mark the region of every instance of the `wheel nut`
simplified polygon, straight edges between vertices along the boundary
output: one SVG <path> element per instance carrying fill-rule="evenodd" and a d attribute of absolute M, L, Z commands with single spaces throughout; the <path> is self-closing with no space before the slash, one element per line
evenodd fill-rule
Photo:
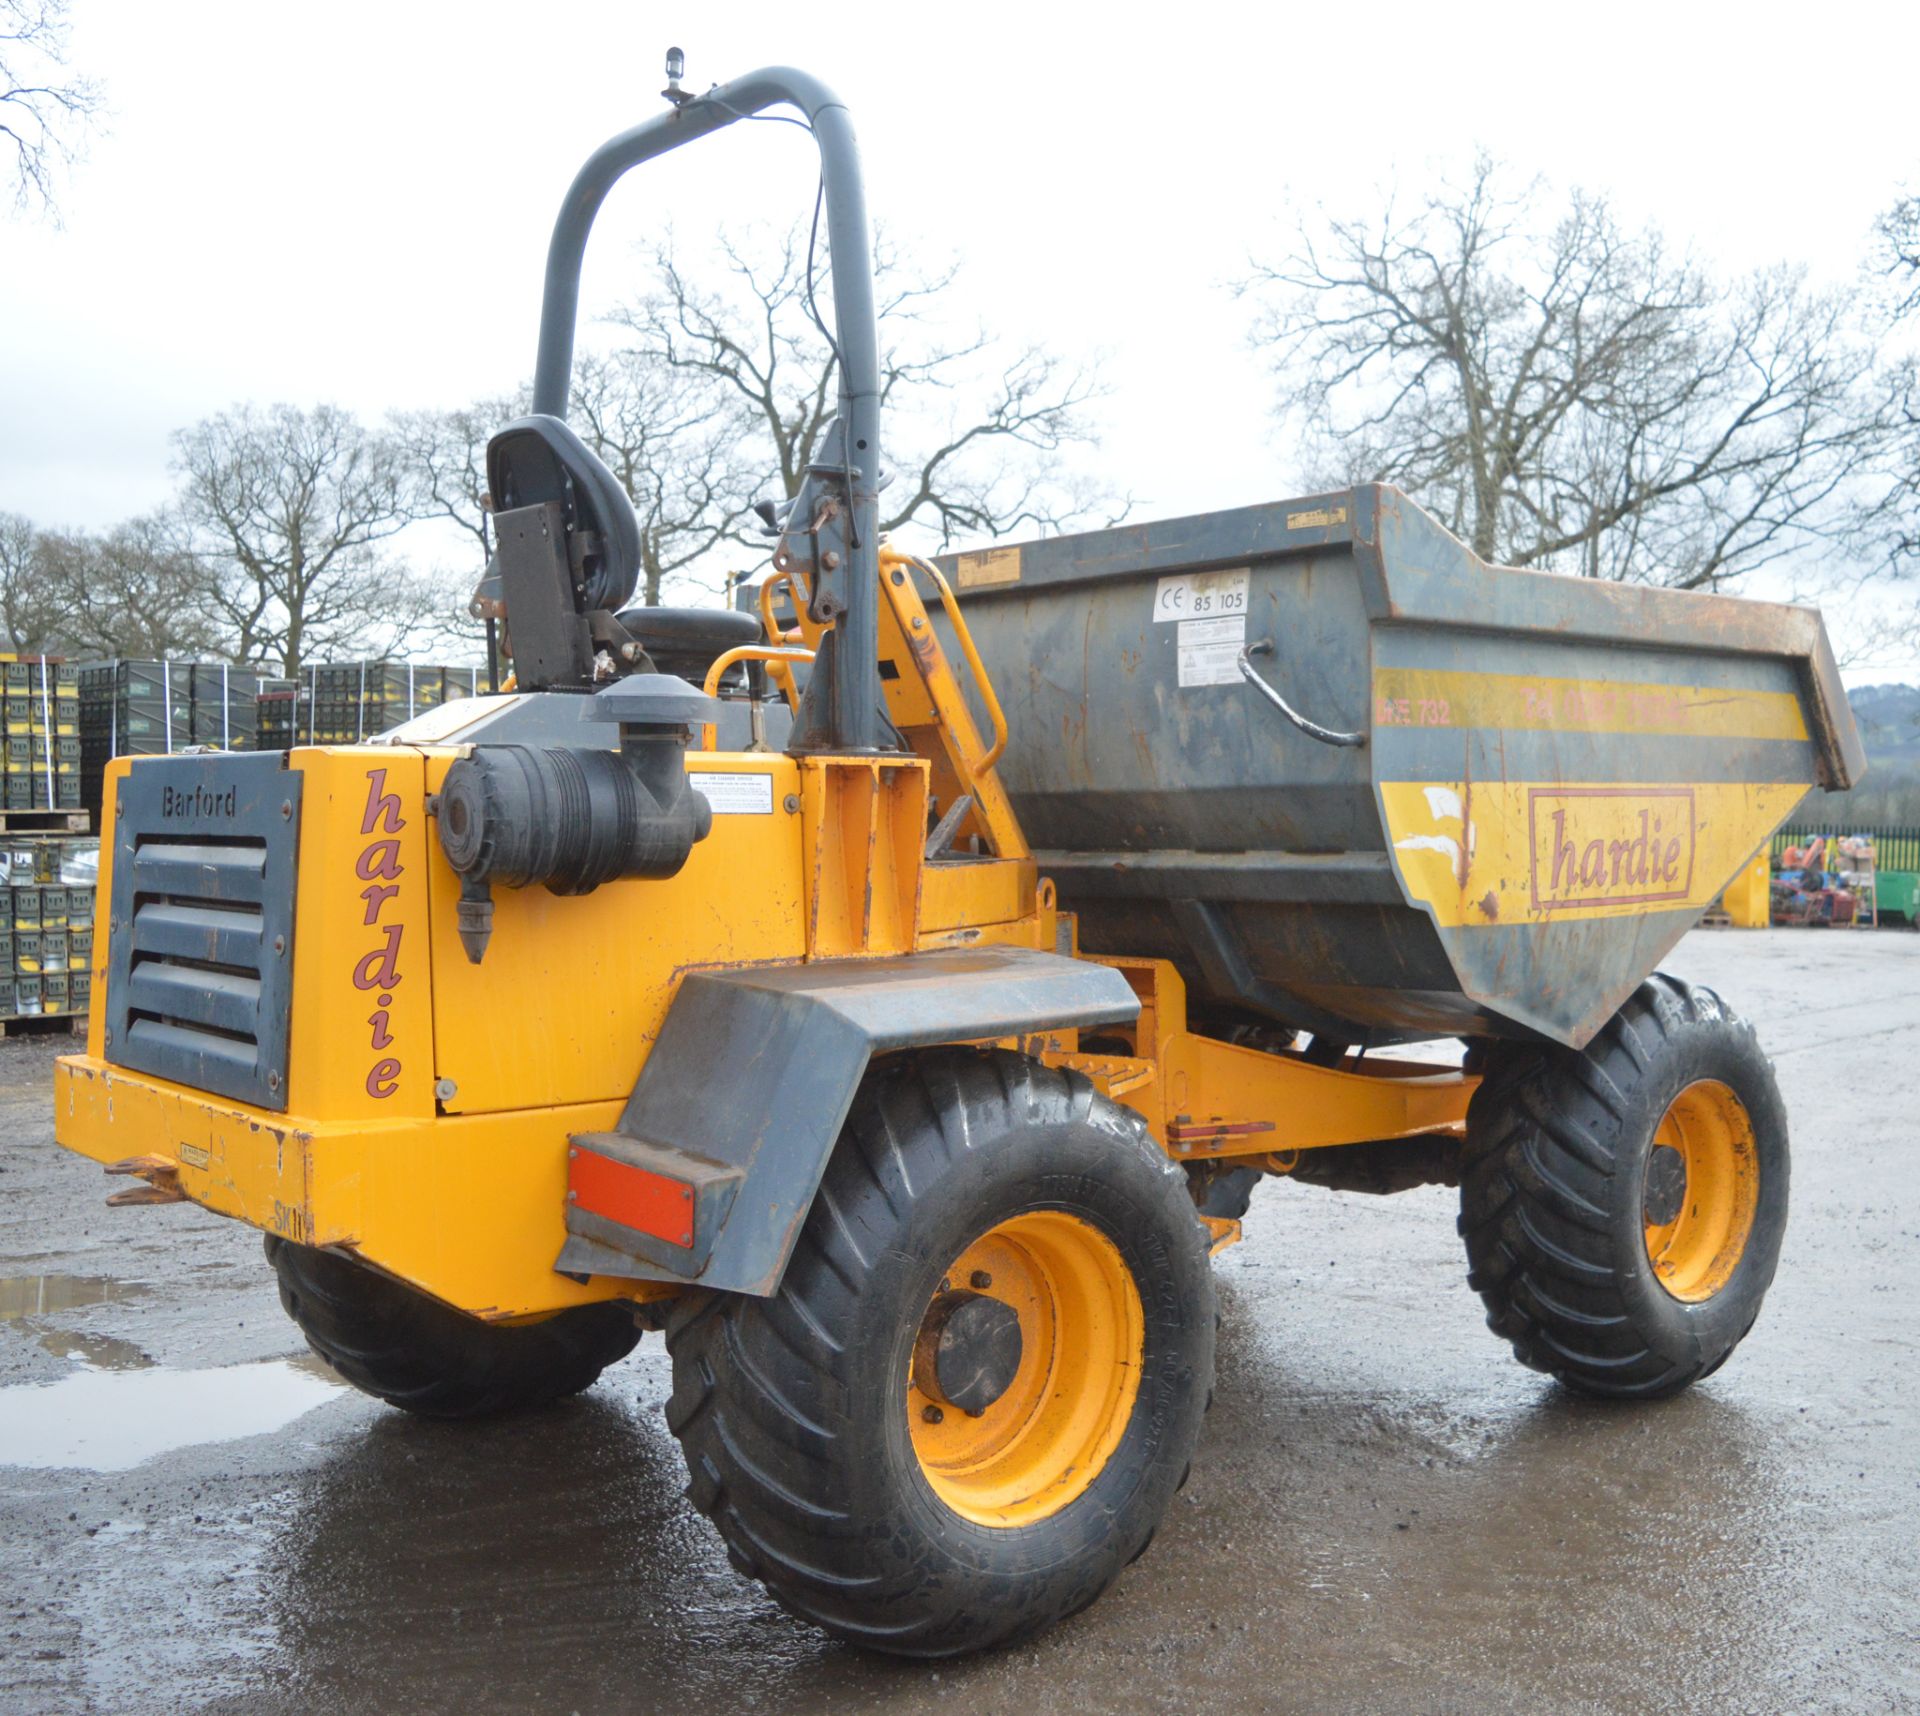
<path fill-rule="evenodd" d="M 944 1414 L 941 1406 L 930 1404 L 923 1409 L 923 1420 L 930 1424 L 937 1424 L 943 1421 Z"/>
<path fill-rule="evenodd" d="M 989 1272 L 982 1270 L 974 1270 L 970 1277 L 970 1284 L 974 1289 L 983 1291 L 992 1286 L 992 1278 Z"/>

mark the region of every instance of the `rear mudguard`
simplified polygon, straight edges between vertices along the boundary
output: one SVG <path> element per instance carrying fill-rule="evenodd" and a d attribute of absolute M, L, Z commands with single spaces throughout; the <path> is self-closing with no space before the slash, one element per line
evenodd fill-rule
<path fill-rule="evenodd" d="M 764 1295 L 774 1293 L 856 1092 L 875 1054 L 931 1044 L 984 1041 L 1050 1030 L 1124 1023 L 1138 1017 L 1138 998 L 1117 969 L 1022 947 L 945 948 L 883 959 L 830 961 L 691 974 L 684 980 L 616 1130 L 570 1139 L 568 1237 L 555 1266 L 568 1274 L 625 1277 Z"/>

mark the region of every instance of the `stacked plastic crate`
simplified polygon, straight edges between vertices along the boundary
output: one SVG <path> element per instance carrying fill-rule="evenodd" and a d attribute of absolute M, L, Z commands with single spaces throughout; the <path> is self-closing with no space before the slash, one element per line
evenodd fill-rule
<path fill-rule="evenodd" d="M 282 748 L 310 744 L 350 744 L 388 732 L 415 716 L 448 701 L 475 695 L 482 689 L 482 669 L 380 659 L 361 662 L 309 664 L 293 681 L 262 681 L 259 724 L 260 748 Z"/>
<path fill-rule="evenodd" d="M 79 748 L 77 752 L 78 802 L 95 811 L 100 808 L 105 767 L 114 757 L 171 754 L 197 745 L 234 750 L 253 750 L 259 742 L 258 689 L 262 682 L 253 672 L 224 665 L 164 660 L 121 659 L 83 665 L 77 672 Z"/>
<path fill-rule="evenodd" d="M 75 665 L 44 657 L 0 656 L 0 680 L 5 693 L 0 718 L 4 733 L 4 807 L 7 811 L 78 810 L 81 805 L 81 748 L 78 701 L 78 674 Z"/>
<path fill-rule="evenodd" d="M 84 1014 L 91 994 L 94 915 L 98 866 L 98 841 L 50 835 L 11 835 L 0 846 L 0 908 L 5 920 L 0 926 L 0 1004 L 7 1019 Z"/>

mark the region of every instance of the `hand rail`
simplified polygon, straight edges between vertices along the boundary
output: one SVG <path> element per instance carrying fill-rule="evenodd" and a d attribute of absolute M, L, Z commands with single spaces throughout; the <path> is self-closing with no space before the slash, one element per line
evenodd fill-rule
<path fill-rule="evenodd" d="M 760 585 L 758 599 L 759 613 L 767 638 L 780 644 L 795 644 L 804 641 L 804 631 L 797 626 L 793 631 L 783 630 L 773 614 L 772 603 L 779 586 L 784 583 L 794 604 L 796 616 L 803 614 L 805 610 L 793 573 L 786 570 L 778 570 L 769 575 Z"/>
<path fill-rule="evenodd" d="M 764 645 L 743 645 L 728 649 L 716 658 L 706 674 L 703 689 L 707 696 L 716 696 L 720 680 L 731 667 L 743 661 L 760 660 L 772 664 L 776 675 L 784 681 L 782 688 L 791 709 L 797 710 L 799 702 L 790 664 L 795 661 L 813 661 L 814 651 L 802 648 L 787 648 Z M 702 751 L 713 751 L 717 741 L 717 723 L 709 720 L 702 725 Z"/>
<path fill-rule="evenodd" d="M 986 707 L 995 735 L 994 743 L 975 765 L 981 773 L 991 771 L 1005 750 L 1009 736 L 1009 727 L 996 693 L 961 612 L 957 599 L 944 576 L 932 562 L 916 557 L 912 563 L 931 577 L 939 594 L 944 609 L 967 660 L 977 688 Z"/>

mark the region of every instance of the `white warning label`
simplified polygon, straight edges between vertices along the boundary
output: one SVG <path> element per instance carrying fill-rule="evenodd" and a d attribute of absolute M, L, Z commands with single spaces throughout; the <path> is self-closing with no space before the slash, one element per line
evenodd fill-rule
<path fill-rule="evenodd" d="M 1162 577 L 1157 582 L 1153 618 L 1156 623 L 1182 622 L 1246 614 L 1248 605 L 1249 569 L 1243 568 L 1207 572 L 1175 574 Z"/>
<path fill-rule="evenodd" d="M 1177 632 L 1178 684 L 1183 688 L 1234 685 L 1242 682 L 1237 660 L 1245 639 L 1245 615 L 1241 613 L 1223 617 L 1181 621 Z"/>
<path fill-rule="evenodd" d="M 705 796 L 715 814 L 755 815 L 771 815 L 773 810 L 773 779 L 770 773 L 689 772 L 689 785 Z"/>

